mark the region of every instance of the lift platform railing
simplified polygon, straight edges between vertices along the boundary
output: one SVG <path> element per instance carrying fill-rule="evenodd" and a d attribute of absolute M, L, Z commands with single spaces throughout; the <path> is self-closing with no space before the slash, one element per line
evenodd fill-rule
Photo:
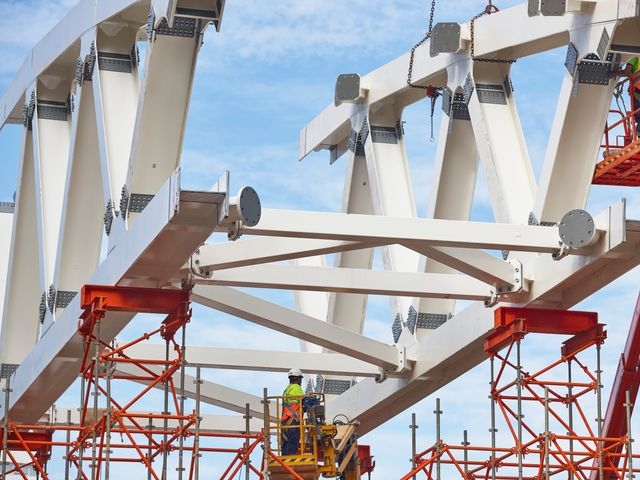
<path fill-rule="evenodd" d="M 640 115 L 640 108 L 634 109 L 634 100 L 633 93 L 629 86 L 629 78 L 617 83 L 615 96 L 617 108 L 610 108 L 600 148 L 602 159 L 595 165 L 593 183 L 604 185 L 640 186 L 640 139 L 638 133 L 640 128 L 637 124 L 637 119 Z M 629 107 L 624 103 L 624 91 L 628 97 Z"/>

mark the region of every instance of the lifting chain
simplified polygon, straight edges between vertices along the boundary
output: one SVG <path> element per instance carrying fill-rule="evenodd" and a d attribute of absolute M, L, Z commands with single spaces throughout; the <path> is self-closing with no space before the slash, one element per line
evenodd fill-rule
<path fill-rule="evenodd" d="M 470 49 L 471 59 L 475 61 L 495 63 L 512 64 L 516 62 L 516 59 L 495 59 L 475 58 L 475 34 L 474 29 L 475 21 L 482 16 L 487 15 L 498 12 L 499 10 L 492 2 L 492 0 L 488 0 L 487 6 L 479 13 L 472 18 L 470 22 L 470 26 L 471 42 Z"/>
<path fill-rule="evenodd" d="M 426 90 L 427 96 L 431 99 L 430 114 L 430 140 L 434 141 L 433 126 L 433 121 L 436 98 L 440 95 L 442 88 L 429 85 L 417 85 L 412 82 L 412 76 L 415 53 L 416 49 L 426 42 L 426 40 L 431 39 L 435 9 L 436 0 L 432 0 L 431 3 L 429 18 L 428 30 L 425 36 L 411 49 L 409 63 L 407 82 L 408 85 L 413 88 Z"/>
<path fill-rule="evenodd" d="M 410 56 L 407 83 L 412 88 L 424 89 L 426 90 L 430 88 L 429 86 L 416 85 L 412 83 L 412 75 L 415 52 L 416 49 L 426 42 L 426 40 L 430 38 L 432 34 L 433 21 L 435 12 L 435 6 L 436 0 L 432 0 L 431 5 L 429 20 L 428 30 L 425 36 L 411 49 Z"/>

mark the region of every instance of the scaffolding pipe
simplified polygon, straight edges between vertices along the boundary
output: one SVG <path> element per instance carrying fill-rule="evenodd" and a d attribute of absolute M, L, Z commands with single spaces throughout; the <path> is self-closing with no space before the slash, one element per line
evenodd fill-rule
<path fill-rule="evenodd" d="M 196 417 L 195 428 L 193 459 L 194 468 L 193 477 L 194 480 L 198 480 L 199 478 L 200 439 L 200 425 L 202 418 L 200 414 L 201 390 L 201 386 L 202 382 L 201 377 L 201 367 L 196 367 L 195 392 L 195 413 Z"/>
<path fill-rule="evenodd" d="M 570 452 L 571 452 L 569 456 L 572 467 L 569 471 L 569 475 L 568 480 L 573 480 L 574 476 L 573 468 L 574 460 L 574 442 L 573 438 L 574 434 L 573 428 L 573 397 L 572 374 L 572 360 L 574 359 L 569 359 L 567 363 L 568 367 L 568 387 L 567 391 L 568 401 L 568 421 L 569 429 L 570 431 L 566 433 L 572 437 L 569 440 L 569 448 Z"/>
<path fill-rule="evenodd" d="M 162 469 L 161 480 L 168 480 L 168 444 L 168 420 L 167 415 L 169 415 L 169 383 L 166 377 L 163 381 L 164 385 L 164 402 L 163 413 L 164 417 L 163 424 L 163 429 L 162 460 Z M 169 339 L 167 339 L 165 343 L 165 370 L 162 372 L 165 373 L 169 358 Z"/>
<path fill-rule="evenodd" d="M 71 429 L 67 428 L 66 435 L 65 460 L 65 473 L 64 480 L 70 480 L 70 461 L 69 456 L 71 440 Z M 71 410 L 67 410 L 67 415 L 66 413 L 67 420 L 66 425 L 69 427 L 71 426 Z"/>
<path fill-rule="evenodd" d="M 603 455 L 603 449 L 604 443 L 602 437 L 602 428 L 603 424 L 602 411 L 602 389 L 601 376 L 602 372 L 601 365 L 601 344 L 596 344 L 596 373 L 597 387 L 596 391 L 597 413 L 597 418 L 598 450 L 598 470 L 599 480 L 604 480 Z"/>
<path fill-rule="evenodd" d="M 86 412 L 84 412 L 85 393 L 86 391 L 88 381 L 85 376 L 85 371 L 82 371 L 82 378 L 80 384 L 80 419 L 79 432 L 81 432 L 83 431 L 86 421 Z M 83 469 L 84 441 L 82 438 L 82 434 L 80 433 L 79 434 L 78 451 L 78 470 L 76 476 L 77 480 L 83 480 L 82 467 Z M 88 335 L 85 339 L 87 345 L 90 341 Z M 88 350 L 89 345 L 85 346 Z"/>
<path fill-rule="evenodd" d="M 523 476 L 523 463 L 522 440 L 522 374 L 520 340 L 516 341 L 517 378 L 516 382 L 517 400 L 517 442 L 518 464 L 518 480 L 522 480 Z"/>
<path fill-rule="evenodd" d="M 245 422 L 245 432 L 247 436 L 245 440 L 245 456 L 249 449 L 250 441 L 249 443 L 250 427 L 250 418 L 251 420 L 250 411 L 250 404 L 246 402 L 245 409 L 245 416 L 244 414 Z M 250 459 L 247 454 L 244 464 L 245 464 L 245 479 L 249 479 L 250 469 Z"/>
<path fill-rule="evenodd" d="M 633 469 L 633 458 L 632 445 L 633 441 L 631 429 L 631 418 L 633 405 L 631 402 L 631 394 L 629 390 L 626 390 L 625 395 L 625 408 L 627 427 L 627 444 L 628 466 L 628 480 L 632 480 L 634 478 Z"/>
<path fill-rule="evenodd" d="M 186 325 L 182 325 L 181 350 L 182 356 L 180 366 L 180 399 L 179 406 L 180 410 L 179 415 L 179 428 L 180 430 L 178 452 L 178 464 L 177 468 L 178 474 L 178 480 L 182 480 L 183 477 L 184 465 L 184 406 L 186 397 L 185 394 L 185 380 L 186 358 Z"/>
<path fill-rule="evenodd" d="M 436 480 L 441 480 L 441 461 L 440 457 L 441 449 L 441 421 L 440 416 L 442 412 L 440 408 L 440 398 L 436 398 L 436 410 L 434 410 L 436 417 L 436 452 L 437 456 L 436 461 Z"/>
<path fill-rule="evenodd" d="M 467 479 L 468 469 L 468 451 L 467 447 L 471 444 L 468 440 L 468 434 L 467 430 L 463 430 L 463 440 L 462 444 L 465 448 L 464 449 L 464 465 L 465 479 Z"/>
<path fill-rule="evenodd" d="M 264 429 L 265 435 L 264 434 L 263 452 L 263 466 L 264 468 L 263 473 L 263 477 L 267 479 L 269 478 L 268 462 L 265 460 L 269 457 L 270 451 L 270 432 L 269 425 L 270 421 L 268 403 L 268 392 L 267 388 L 263 388 L 263 401 L 262 399 L 263 406 Z"/>
<path fill-rule="evenodd" d="M 4 402 L 4 409 L 3 432 L 3 438 L 2 461 L 2 479 L 6 478 L 7 454 L 8 445 L 9 411 L 10 391 L 11 393 L 10 383 L 10 374 L 6 378 L 4 391 L 5 395 Z"/>
<path fill-rule="evenodd" d="M 97 448 L 97 431 L 99 400 L 100 393 L 99 390 L 100 363 L 99 359 L 100 353 L 100 329 L 101 323 L 99 318 L 95 324 L 95 329 L 96 333 L 94 337 L 93 380 L 93 410 L 92 443 L 91 467 L 92 475 L 92 480 L 97 480 L 97 469 L 98 465 Z"/>
<path fill-rule="evenodd" d="M 545 395 L 544 399 L 545 411 L 545 422 L 544 451 L 545 473 L 545 479 L 549 480 L 550 476 L 550 441 L 549 443 L 550 436 L 549 413 L 549 388 L 545 386 Z"/>
<path fill-rule="evenodd" d="M 491 454 L 491 476 L 492 480 L 496 480 L 495 450 L 496 448 L 496 435 L 497 431 L 496 426 L 496 410 L 495 387 L 495 357 L 492 355 L 490 359 L 491 387 L 491 392 L 490 396 L 491 404 L 490 414 L 491 422 L 490 430 L 491 436 L 491 445 L 492 449 Z"/>
<path fill-rule="evenodd" d="M 416 423 L 416 414 L 412 412 L 411 419 L 411 423 L 410 427 L 412 431 L 412 456 L 410 460 L 412 466 L 412 470 L 415 470 L 416 465 L 416 461 L 417 445 L 416 431 L 418 427 Z M 414 474 L 412 478 L 416 480 L 416 475 Z"/>
<path fill-rule="evenodd" d="M 147 453 L 149 464 L 153 461 L 152 456 L 152 447 L 151 449 L 152 443 L 153 431 L 154 427 L 153 422 L 153 418 L 149 416 L 149 422 L 147 426 L 150 433 L 149 434 L 149 447 Z M 150 480 L 152 479 L 152 476 L 151 469 L 149 469 L 147 478 Z"/>
<path fill-rule="evenodd" d="M 105 480 L 109 480 L 110 474 L 111 446 L 111 423 L 112 425 L 111 404 L 112 400 L 111 393 L 111 377 L 113 362 L 109 361 L 105 365 L 106 401 L 106 440 L 105 463 Z"/>

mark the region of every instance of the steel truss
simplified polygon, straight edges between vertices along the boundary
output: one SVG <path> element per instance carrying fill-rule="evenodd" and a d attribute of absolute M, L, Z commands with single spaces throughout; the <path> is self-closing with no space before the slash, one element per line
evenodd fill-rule
<path fill-rule="evenodd" d="M 491 366 L 491 409 L 491 446 L 471 445 L 465 440 L 462 445 L 453 445 L 438 437 L 433 446 L 417 454 L 414 468 L 401 479 L 407 480 L 422 472 L 430 480 L 440 480 L 441 476 L 448 478 L 495 480 L 567 478 L 581 480 L 593 478 L 632 478 L 640 469 L 632 465 L 640 456 L 632 453 L 630 431 L 619 437 L 603 437 L 602 422 L 600 348 L 607 336 L 602 324 L 597 323 L 597 315 L 590 312 L 549 311 L 508 307 L 496 309 L 496 331 L 484 342 Z M 559 359 L 530 374 L 521 362 L 521 345 L 526 333 L 572 334 L 563 344 Z M 596 369 L 592 370 L 582 358 L 596 347 Z M 626 403 L 619 408 L 625 408 L 628 420 L 631 414 L 631 403 L 628 395 Z M 439 427 L 439 401 L 435 411 Z"/>
<path fill-rule="evenodd" d="M 170 355 L 138 355 L 142 340 L 123 349 L 112 343 L 133 319 L 135 313 L 107 311 L 101 320 L 86 318 L 78 332 L 77 321 L 83 311 L 77 294 L 85 283 L 173 290 L 192 284 L 191 298 L 215 319 L 218 312 L 303 340 L 305 352 L 231 349 L 231 355 L 203 353 L 198 367 L 283 372 L 303 361 L 305 373 L 320 376 L 328 393 L 327 413 L 359 420 L 359 435 L 365 435 L 484 360 L 483 339 L 495 329 L 492 310 L 501 304 L 568 309 L 640 265 L 640 221 L 627 218 L 626 200 L 620 200 L 593 216 L 586 212 L 605 122 L 614 90 L 608 73 L 640 49 L 637 4 L 629 0 L 588 0 L 540 2 L 533 0 L 460 25 L 444 24 L 456 34 L 433 37 L 412 51 L 412 82 L 425 90 L 406 85 L 409 52 L 364 76 L 350 75 L 352 97 L 343 92 L 301 130 L 299 159 L 326 148 L 330 161 L 347 161 L 343 212 L 265 210 L 263 218 L 230 199 L 228 174 L 209 191 L 194 192 L 180 188 L 180 164 L 196 62 L 208 25 L 220 29 L 225 0 L 83 0 L 33 49 L 0 102 L 0 125 L 19 123 L 24 133 L 15 205 L 0 205 L 0 279 L 7 288 L 1 288 L 0 372 L 7 396 L 3 402 L 5 459 L 24 428 L 46 433 L 37 423 L 83 372 L 83 427 L 68 426 L 80 443 L 66 442 L 77 463 L 104 471 L 112 459 L 108 431 L 125 428 L 140 446 L 129 453 L 144 464 L 144 448 L 158 446 L 157 462 L 199 424 L 182 410 L 182 392 L 199 399 L 198 388 L 207 389 L 206 402 L 238 413 L 249 403 L 252 416 L 261 416 L 260 396 L 211 382 L 186 384 L 162 374 L 164 369 L 182 377 L 184 345 L 175 341 L 167 323 L 154 332 L 156 351 L 180 344 Z M 567 49 L 557 106 L 540 175 L 535 178 L 518 111 L 510 63 L 499 60 L 517 59 L 563 47 Z M 433 191 L 426 218 L 418 218 L 403 130 L 403 110 L 425 96 L 442 91 L 442 119 L 433 166 Z M 170 401 L 158 408 L 161 434 L 140 433 L 144 419 L 130 409 L 151 392 L 147 387 L 128 400 L 105 403 L 106 391 L 126 377 L 157 386 Z M 389 336 L 385 341 L 364 336 L 369 294 L 389 296 L 392 314 Z M 490 197 L 492 221 L 470 222 L 480 168 Z M 295 291 L 297 309 L 281 305 L 246 290 L 253 287 Z M 23 449 L 46 458 L 46 437 Z M 205 243 L 216 231 L 238 241 Z M 375 248 L 381 250 L 385 271 L 373 269 Z M 144 43 L 144 65 L 139 65 L 138 44 Z M 455 307 L 459 299 L 472 303 L 465 309 Z M 334 266 L 327 266 L 323 255 L 333 255 Z M 196 445 L 182 444 L 184 453 Z"/>

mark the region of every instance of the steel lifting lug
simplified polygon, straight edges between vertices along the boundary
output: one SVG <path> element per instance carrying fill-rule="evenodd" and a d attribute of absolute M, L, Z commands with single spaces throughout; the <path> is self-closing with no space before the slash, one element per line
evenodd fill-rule
<path fill-rule="evenodd" d="M 498 302 L 498 296 L 493 290 L 491 293 L 491 297 L 485 300 L 484 302 L 484 306 L 488 308 L 491 307 L 495 306 Z"/>
<path fill-rule="evenodd" d="M 200 266 L 200 249 L 197 249 L 192 255 L 189 260 L 189 264 L 191 272 L 195 277 L 208 278 L 211 276 L 211 271 L 207 270 L 203 270 Z"/>
<path fill-rule="evenodd" d="M 375 382 L 377 383 L 381 383 L 385 381 L 388 377 L 388 374 L 386 370 L 381 369 L 379 374 L 375 376 Z"/>
<path fill-rule="evenodd" d="M 552 256 L 553 260 L 560 260 L 568 255 L 570 248 L 569 246 L 563 243 L 561 243 L 559 249 L 556 251 L 552 253 Z"/>

